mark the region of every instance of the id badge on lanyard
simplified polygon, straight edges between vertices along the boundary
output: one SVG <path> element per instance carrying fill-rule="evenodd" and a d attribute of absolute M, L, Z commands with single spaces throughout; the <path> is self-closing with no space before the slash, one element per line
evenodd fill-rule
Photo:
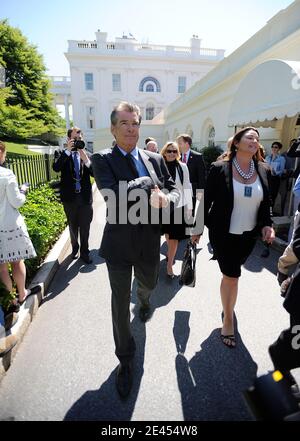
<path fill-rule="evenodd" d="M 244 189 L 244 197 L 246 197 L 251 198 L 252 196 L 252 187 L 250 186 L 245 186 Z"/>

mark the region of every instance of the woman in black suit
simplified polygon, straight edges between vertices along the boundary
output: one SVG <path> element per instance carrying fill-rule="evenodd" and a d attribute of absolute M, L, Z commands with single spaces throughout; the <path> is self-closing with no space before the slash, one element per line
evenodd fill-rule
<path fill-rule="evenodd" d="M 209 230 L 209 238 L 214 252 L 213 259 L 217 259 L 223 276 L 220 289 L 223 308 L 223 325 L 221 333 L 222 343 L 231 348 L 236 346 L 234 331 L 234 308 L 236 303 L 238 290 L 238 281 L 241 274 L 241 265 L 244 264 L 254 247 L 257 235 L 261 233 L 263 241 L 271 244 L 275 237 L 270 216 L 270 202 L 268 189 L 267 172 L 261 161 L 261 157 L 259 149 L 259 132 L 255 128 L 245 127 L 234 135 L 227 158 L 212 165 L 206 184 L 204 201 L 205 209 L 205 224 Z"/>

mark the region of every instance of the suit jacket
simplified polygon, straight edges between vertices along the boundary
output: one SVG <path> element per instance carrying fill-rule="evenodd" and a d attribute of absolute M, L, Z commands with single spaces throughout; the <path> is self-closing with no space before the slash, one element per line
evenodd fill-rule
<path fill-rule="evenodd" d="M 144 223 L 131 224 L 128 220 L 127 215 L 131 208 L 136 202 L 134 192 L 139 189 L 145 190 L 143 203 L 149 208 L 149 198 L 152 188 L 156 185 L 169 191 L 168 197 L 171 202 L 176 204 L 179 199 L 179 192 L 176 188 L 175 184 L 168 172 L 166 165 L 162 156 L 158 154 L 143 150 L 139 150 L 140 156 L 150 176 L 137 178 L 129 165 L 126 157 L 120 151 L 116 145 L 115 147 L 92 155 L 92 165 L 97 186 L 106 200 L 107 208 L 113 212 L 117 209 L 115 219 L 107 218 L 100 249 L 100 255 L 110 263 L 117 264 L 132 264 L 140 260 L 151 262 L 156 262 L 159 256 L 160 244 L 160 224 L 150 224 L 147 218 Z M 133 202 L 128 201 L 132 195 Z M 125 211 L 126 220 L 123 215 Z"/>
<path fill-rule="evenodd" d="M 204 162 L 202 154 L 194 151 L 190 149 L 190 153 L 189 158 L 187 164 L 189 170 L 190 180 L 193 190 L 193 196 L 195 199 L 196 195 L 196 190 L 203 189 L 205 188 L 205 183 L 206 171 Z"/>
<path fill-rule="evenodd" d="M 300 142 L 296 141 L 291 145 L 291 146 L 286 153 L 287 157 L 292 158 L 299 158 L 300 156 L 300 152 L 299 145 L 300 147 Z M 300 172 L 300 163 L 294 171 L 293 176 L 296 180 Z"/>
<path fill-rule="evenodd" d="M 233 210 L 234 200 L 232 173 L 232 161 L 218 161 L 213 163 L 208 176 L 204 196 L 204 223 L 215 236 L 222 237 L 229 232 L 230 227 L 231 215 Z M 269 193 L 268 184 L 267 171 L 262 162 L 254 163 L 263 188 L 263 199 L 260 205 L 257 216 L 257 223 L 256 227 L 258 233 L 263 227 L 272 225 Z"/>
<path fill-rule="evenodd" d="M 299 263 L 294 273 L 293 278 L 289 287 L 285 298 L 284 305 L 285 309 L 292 315 L 300 316 L 300 265 Z M 300 221 L 296 224 L 292 245 L 293 251 L 300 262 Z"/>
<path fill-rule="evenodd" d="M 74 199 L 76 194 L 75 191 L 75 179 L 74 181 L 75 174 L 74 163 L 72 155 L 68 155 L 64 152 L 55 152 L 55 157 L 53 165 L 53 171 L 61 173 L 60 190 L 60 196 L 62 202 L 72 202 Z M 92 204 L 92 188 L 90 178 L 93 174 L 92 167 L 86 167 L 81 159 L 80 163 L 81 187 L 81 192 L 83 200 L 87 204 Z M 88 157 L 90 155 L 87 153 Z"/>

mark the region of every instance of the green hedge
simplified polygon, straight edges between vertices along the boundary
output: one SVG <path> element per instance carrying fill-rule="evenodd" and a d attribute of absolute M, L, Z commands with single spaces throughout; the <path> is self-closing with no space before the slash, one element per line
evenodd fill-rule
<path fill-rule="evenodd" d="M 205 146 L 207 147 L 203 147 L 200 151 L 202 153 L 205 164 L 207 169 L 209 169 L 211 165 L 211 163 L 216 161 L 217 159 L 223 152 L 222 148 L 219 146 Z"/>
<path fill-rule="evenodd" d="M 62 204 L 58 202 L 54 191 L 47 183 L 33 190 L 27 195 L 26 202 L 20 210 L 21 214 L 24 216 L 27 228 L 37 254 L 36 258 L 26 260 L 25 262 L 27 270 L 27 279 L 31 279 L 36 272 L 39 266 L 52 246 L 57 240 L 66 225 L 66 219 Z"/>

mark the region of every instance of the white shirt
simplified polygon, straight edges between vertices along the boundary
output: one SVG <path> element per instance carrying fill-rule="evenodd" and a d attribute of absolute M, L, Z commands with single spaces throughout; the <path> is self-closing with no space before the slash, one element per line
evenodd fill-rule
<path fill-rule="evenodd" d="M 257 223 L 257 217 L 258 211 L 260 204 L 263 199 L 263 190 L 262 185 L 258 176 L 256 180 L 253 184 L 245 184 L 239 182 L 233 178 L 234 204 L 231 219 L 229 233 L 234 234 L 241 234 L 246 231 L 252 231 Z M 251 197 L 247 197 L 245 194 L 245 188 L 246 186 L 246 191 L 251 192 Z"/>
<path fill-rule="evenodd" d="M 192 210 L 193 206 L 192 195 L 193 197 L 192 186 L 190 181 L 189 172 L 187 165 L 183 163 L 179 163 L 179 164 L 183 171 L 183 182 L 182 184 L 177 169 L 176 172 L 176 176 L 175 183 L 177 188 L 180 192 L 180 198 L 177 204 L 177 208 L 186 205 L 188 209 Z"/>
<path fill-rule="evenodd" d="M 187 163 L 188 162 L 191 150 L 189 149 L 186 153 L 186 165 Z M 182 163 L 184 160 L 184 154 L 182 153 L 181 158 Z"/>
<path fill-rule="evenodd" d="M 72 158 L 74 162 L 74 157 L 76 157 L 79 164 L 79 168 L 80 170 L 81 160 L 80 155 L 78 151 L 77 150 L 78 154 L 75 155 L 75 152 L 67 149 L 64 150 L 64 151 L 67 156 L 73 155 L 72 156 Z M 84 165 L 89 168 L 91 164 L 91 162 L 89 158 L 88 160 L 84 162 Z"/>

